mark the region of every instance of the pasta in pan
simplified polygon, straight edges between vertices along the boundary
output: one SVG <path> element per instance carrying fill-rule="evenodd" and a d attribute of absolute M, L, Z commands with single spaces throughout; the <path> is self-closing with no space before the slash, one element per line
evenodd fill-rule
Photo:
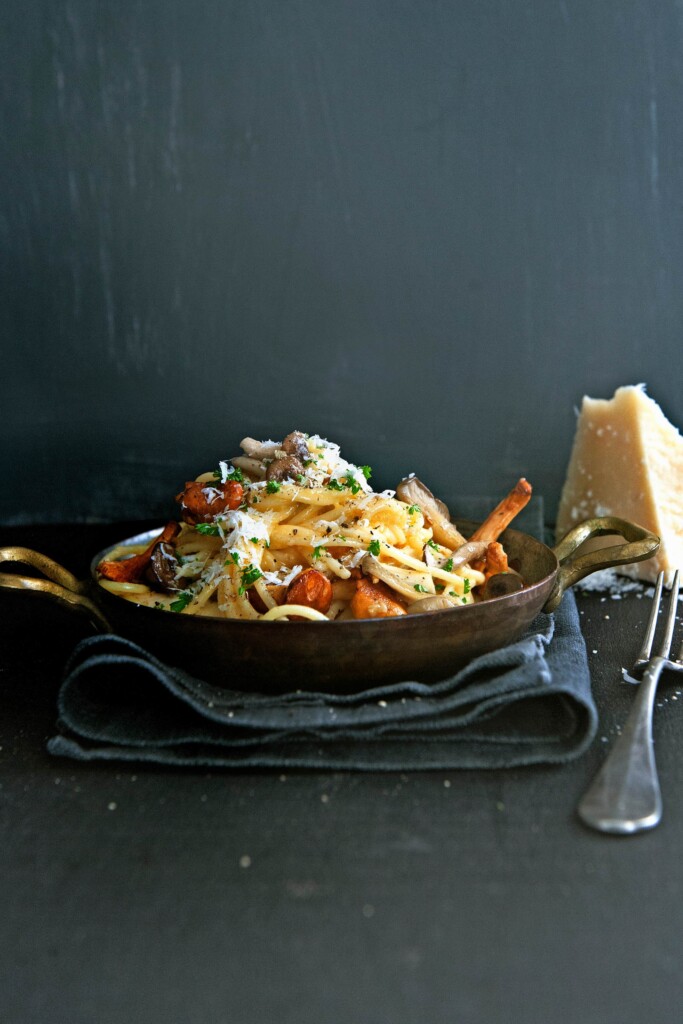
<path fill-rule="evenodd" d="M 369 483 L 371 470 L 344 461 L 337 445 L 317 436 L 292 432 L 282 442 L 243 440 L 241 455 L 190 482 L 178 496 L 183 523 L 170 523 L 146 549 L 113 551 L 98 567 L 100 585 L 126 599 L 183 614 L 261 620 L 282 619 L 336 621 L 352 618 L 381 618 L 466 605 L 487 596 L 483 591 L 493 577 L 508 576 L 514 588 L 523 584 L 511 569 L 497 537 L 530 496 L 532 488 L 522 480 L 468 542 L 451 522 L 446 509 L 414 475 L 403 480 L 396 491 L 374 492 Z"/>

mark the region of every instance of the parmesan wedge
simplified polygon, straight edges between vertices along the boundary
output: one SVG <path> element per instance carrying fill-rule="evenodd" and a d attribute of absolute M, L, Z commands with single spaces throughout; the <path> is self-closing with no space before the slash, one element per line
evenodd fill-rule
<path fill-rule="evenodd" d="M 646 561 L 618 567 L 618 573 L 634 578 L 653 582 L 661 569 L 666 570 L 669 586 L 675 569 L 683 566 L 683 437 L 641 385 L 618 388 L 611 400 L 584 398 L 578 419 L 575 438 L 557 516 L 557 533 L 560 538 L 575 524 L 594 516 L 613 515 L 630 520 L 658 535 L 662 544 L 656 555 Z M 603 538 L 590 544 L 595 547 L 614 543 L 614 538 Z"/>

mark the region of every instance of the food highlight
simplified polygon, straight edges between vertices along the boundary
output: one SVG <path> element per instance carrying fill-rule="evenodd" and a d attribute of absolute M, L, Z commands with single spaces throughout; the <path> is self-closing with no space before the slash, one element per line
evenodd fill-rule
<path fill-rule="evenodd" d="M 525 585 L 498 538 L 531 497 L 532 487 L 522 478 L 468 539 L 452 524 L 448 509 L 414 474 L 402 480 L 395 491 L 376 492 L 370 487 L 371 467 L 354 465 L 342 459 L 339 446 L 321 437 L 293 431 L 280 442 L 243 439 L 242 454 L 187 483 L 177 498 L 183 522 L 170 522 L 146 548 L 116 548 L 97 567 L 100 586 L 132 602 L 183 614 L 258 620 L 331 620 L 387 618 L 459 607 L 522 590 Z"/>

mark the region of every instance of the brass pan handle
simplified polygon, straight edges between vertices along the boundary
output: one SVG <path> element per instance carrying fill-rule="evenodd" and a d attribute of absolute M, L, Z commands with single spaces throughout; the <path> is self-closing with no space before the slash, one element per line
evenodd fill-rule
<path fill-rule="evenodd" d="M 629 521 L 613 516 L 606 516 L 589 519 L 572 528 L 553 549 L 559 563 L 559 567 L 554 588 L 542 611 L 551 612 L 558 606 L 565 591 L 581 579 L 601 569 L 645 560 L 655 554 L 660 545 L 660 538 L 651 532 Z M 611 534 L 621 535 L 626 542 L 590 551 L 572 558 L 575 551 L 587 540 L 598 536 Z"/>
<path fill-rule="evenodd" d="M 48 579 L 40 579 L 17 574 L 0 572 L 0 588 L 27 590 L 44 594 L 71 608 L 84 612 L 96 628 L 102 631 L 111 632 L 111 627 L 106 618 L 87 595 L 88 583 L 79 580 L 65 568 L 47 556 L 28 548 L 10 546 L 0 549 L 0 563 L 4 562 L 27 565 L 41 572 Z"/>

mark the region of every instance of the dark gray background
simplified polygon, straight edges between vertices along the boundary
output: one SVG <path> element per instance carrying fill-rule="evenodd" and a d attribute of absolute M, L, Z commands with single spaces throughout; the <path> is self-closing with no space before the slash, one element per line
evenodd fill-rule
<path fill-rule="evenodd" d="M 461 0 L 457 3 L 354 0 L 92 3 L 5 0 L 0 18 L 2 85 L 0 216 L 3 440 L 0 458 L 0 519 L 7 522 L 162 515 L 183 481 L 233 453 L 244 433 L 273 438 L 295 427 L 338 439 L 350 460 L 374 465 L 376 486 L 390 486 L 407 471 L 418 471 L 439 493 L 502 493 L 524 473 L 554 511 L 569 454 L 576 406 L 584 393 L 607 398 L 618 384 L 644 381 L 674 423 L 683 423 L 681 320 L 683 297 L 683 7 L 672 0 L 641 2 Z"/>

